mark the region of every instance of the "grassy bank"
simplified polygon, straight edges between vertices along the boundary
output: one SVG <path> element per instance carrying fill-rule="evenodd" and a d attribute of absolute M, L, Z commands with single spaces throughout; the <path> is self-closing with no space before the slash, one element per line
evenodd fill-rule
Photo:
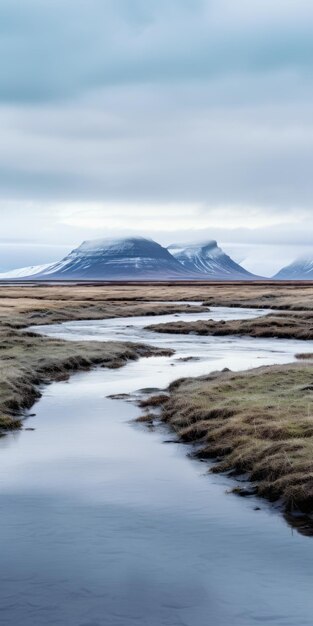
<path fill-rule="evenodd" d="M 130 301 L 129 294 L 122 298 L 120 291 L 116 294 L 114 289 L 86 287 L 39 287 L 28 287 L 0 289 L 0 330 L 2 326 L 18 329 L 22 329 L 32 325 L 48 324 L 69 321 L 89 319 L 105 319 L 117 317 L 125 317 L 155 315 L 170 313 L 188 312 L 191 308 L 193 312 L 208 310 L 208 307 L 197 306 L 180 303 L 168 303 L 153 301 L 142 301 L 135 296 Z M 163 300 L 162 291 L 159 296 L 159 301 Z"/>
<path fill-rule="evenodd" d="M 39 287 L 1 288 L 0 311 L 0 437 L 9 430 L 21 428 L 23 412 L 30 407 L 40 395 L 40 386 L 52 381 L 66 378 L 73 372 L 95 366 L 111 367 L 120 367 L 130 360 L 154 354 L 167 354 L 168 352 L 141 345 L 112 342 L 69 342 L 43 337 L 24 331 L 30 324 L 34 325 L 80 319 L 100 319 L 121 316 L 151 315 L 189 310 L 188 306 L 181 304 L 171 304 L 131 301 L 118 298 L 114 301 L 114 295 L 102 288 L 74 287 Z"/>
<path fill-rule="evenodd" d="M 313 366 L 307 363 L 299 363 L 286 366 L 264 367 L 240 373 L 224 372 L 194 379 L 184 379 L 177 381 L 170 386 L 167 394 L 162 394 L 159 399 L 155 396 L 141 403 L 150 411 L 158 405 L 161 409 L 161 417 L 177 434 L 180 441 L 195 443 L 195 455 L 204 459 L 214 459 L 213 472 L 230 472 L 242 475 L 252 483 L 254 492 L 273 501 L 280 500 L 286 511 L 298 510 L 313 513 Z M 150 412 L 147 419 L 152 420 Z"/>
<path fill-rule="evenodd" d="M 126 305 L 148 305 L 153 302 L 164 301 L 177 301 L 186 300 L 206 302 L 208 306 L 229 306 L 259 308 L 269 308 L 283 310 L 304 310 L 313 311 L 313 284 L 251 283 L 247 284 L 237 283 L 225 284 L 199 283 L 195 282 L 187 285 L 179 283 L 173 284 L 113 285 L 70 285 L 66 286 L 58 285 L 51 286 L 47 285 L 0 286 L 0 316 L 2 309 L 13 312 L 20 308 L 25 311 L 37 303 L 41 311 L 40 303 L 50 303 L 50 311 L 59 310 L 63 307 L 64 311 L 72 311 L 75 316 L 75 308 L 81 312 L 82 307 L 93 309 L 96 316 L 109 305 L 114 309 Z"/>
<path fill-rule="evenodd" d="M 0 435 L 11 429 L 21 428 L 21 417 L 24 410 L 30 408 L 34 402 L 41 395 L 40 386 L 56 380 L 66 379 L 73 372 L 97 366 L 112 368 L 120 367 L 130 360 L 134 360 L 142 356 L 149 356 L 155 354 L 167 354 L 166 351 L 154 349 L 144 345 L 112 342 L 71 342 L 41 337 L 32 333 L 23 333 L 9 329 L 5 331 L 0 329 Z"/>
<path fill-rule="evenodd" d="M 205 336 L 218 336 L 235 335 L 248 336 L 258 338 L 273 338 L 296 339 L 308 340 L 313 339 L 313 313 L 306 311 L 299 313 L 292 312 L 276 314 L 271 314 L 248 320 L 236 320 L 222 321 L 204 320 L 193 322 L 185 322 L 181 321 L 148 325 L 146 329 L 156 332 L 163 333 L 195 334 Z M 209 319 L 210 313 L 207 314 Z"/>
<path fill-rule="evenodd" d="M 302 332 L 310 332 L 310 311 L 313 307 L 313 287 L 306 285 L 218 285 L 202 284 L 178 285 L 164 285 L 60 286 L 35 285 L 21 286 L 0 286 L 0 434 L 9 429 L 20 427 L 23 411 L 31 406 L 40 393 L 40 385 L 69 375 L 73 371 L 98 365 L 113 367 L 121 366 L 130 359 L 157 352 L 151 348 L 118 343 L 68 342 L 40 337 L 23 332 L 28 326 L 74 320 L 161 314 L 188 311 L 190 306 L 176 302 L 185 300 L 206 301 L 207 305 L 222 306 L 247 306 L 258 307 L 265 306 L 289 309 L 288 317 L 294 319 L 293 309 L 302 308 Z M 222 334 L 227 330 L 229 322 L 220 324 Z M 237 331 L 242 332 L 242 325 L 250 322 L 240 322 Z M 277 316 L 276 325 L 282 323 L 282 318 Z M 204 309 L 192 307 L 192 312 Z M 261 317 L 259 332 L 264 321 Z M 275 322 L 272 318 L 272 331 Z M 164 301 L 173 302 L 167 305 Z M 266 336 L 261 334 L 253 336 Z M 234 332 L 232 327 L 229 332 Z"/>

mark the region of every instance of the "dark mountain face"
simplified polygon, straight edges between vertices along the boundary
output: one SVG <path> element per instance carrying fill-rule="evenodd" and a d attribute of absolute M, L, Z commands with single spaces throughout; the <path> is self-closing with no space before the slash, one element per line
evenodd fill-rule
<path fill-rule="evenodd" d="M 298 259 L 289 265 L 282 268 L 273 278 L 279 280 L 313 280 L 313 258 L 309 259 Z"/>
<path fill-rule="evenodd" d="M 188 278 L 189 274 L 173 256 L 163 247 L 154 241 L 138 237 L 115 240 L 102 240 L 86 241 L 61 261 L 52 265 L 35 278 L 79 280 L 120 280 L 143 279 L 175 279 Z"/>
<path fill-rule="evenodd" d="M 180 246 L 175 244 L 171 245 L 168 249 L 173 256 L 180 262 L 187 271 L 202 274 L 205 278 L 215 280 L 249 280 L 257 277 L 250 273 L 234 261 L 219 248 L 216 241 L 210 241 L 204 244 L 182 245 Z"/>
<path fill-rule="evenodd" d="M 216 241 L 211 241 L 203 245 L 195 245 L 183 246 L 173 245 L 166 249 L 154 241 L 139 237 L 133 237 L 117 240 L 100 240 L 86 241 L 59 262 L 46 266 L 16 270 L 12 274 L 12 279 L 39 280 L 109 280 L 239 280 L 247 280 L 257 278 L 236 263 L 218 247 Z M 9 273 L 4 278 L 11 278 Z"/>

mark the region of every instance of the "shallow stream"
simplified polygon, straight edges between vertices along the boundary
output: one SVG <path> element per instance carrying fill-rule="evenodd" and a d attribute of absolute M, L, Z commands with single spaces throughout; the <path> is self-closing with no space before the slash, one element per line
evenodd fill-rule
<path fill-rule="evenodd" d="M 26 430 L 0 439 L 0 601 L 0 624 L 4 626 L 227 626 L 312 626 L 313 539 L 294 533 L 278 512 L 264 502 L 253 498 L 244 499 L 225 493 L 233 485 L 229 477 L 207 474 L 207 465 L 188 458 L 188 446 L 164 442 L 173 436 L 164 428 L 149 433 L 146 427 L 132 422 L 141 411 L 129 401 L 108 399 L 108 395 L 134 392 L 141 388 L 165 387 L 171 381 L 182 376 L 195 376 L 226 367 L 236 370 L 267 364 L 291 362 L 296 352 L 313 351 L 313 342 L 235 337 L 205 337 L 158 334 L 143 330 L 147 324 L 182 319 L 234 319 L 254 317 L 266 311 L 218 308 L 209 312 L 71 323 L 38 328 L 39 332 L 68 339 L 137 341 L 175 349 L 173 357 L 143 358 L 117 370 L 100 369 L 72 376 L 70 381 L 55 383 L 47 387 L 25 423 Z M 181 361 L 194 356 L 197 360 Z"/>

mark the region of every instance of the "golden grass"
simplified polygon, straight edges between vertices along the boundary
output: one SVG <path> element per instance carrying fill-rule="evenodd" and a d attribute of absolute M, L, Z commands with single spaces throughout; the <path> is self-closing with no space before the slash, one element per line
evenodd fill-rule
<path fill-rule="evenodd" d="M 171 304 L 152 302 L 140 302 L 135 299 L 131 302 L 127 300 L 104 300 L 100 291 L 98 302 L 87 293 L 80 295 L 80 299 L 75 299 L 75 295 L 71 291 L 75 287 L 67 287 L 68 300 L 60 299 L 53 299 L 50 294 L 51 288 L 46 299 L 40 294 L 40 298 L 30 297 L 22 297 L 26 288 L 22 287 L 19 298 L 15 297 L 2 299 L 1 288 L 0 289 L 0 327 L 4 325 L 11 328 L 24 328 L 31 325 L 38 325 L 56 323 L 70 320 L 105 319 L 117 317 L 150 316 L 172 313 L 187 312 L 191 309 L 191 305 L 175 303 Z M 192 312 L 207 310 L 207 307 L 198 306 L 192 306 Z M 40 293 L 43 289 L 39 287 Z"/>
<path fill-rule="evenodd" d="M 154 354 L 168 354 L 168 351 L 156 350 L 145 345 L 114 342 L 70 342 L 42 337 L 31 333 L 27 334 L 12 329 L 5 332 L 0 327 L 0 434 L 11 428 L 17 428 L 21 426 L 20 416 L 24 410 L 30 408 L 36 399 L 40 397 L 40 385 L 67 378 L 73 372 L 97 366 L 112 368 L 120 367 L 130 360 Z"/>
<path fill-rule="evenodd" d="M 69 342 L 42 337 L 24 330 L 27 326 L 79 319 L 98 319 L 121 316 L 148 315 L 185 311 L 190 308 L 185 305 L 169 304 L 124 300 L 121 290 L 115 296 L 109 290 L 101 288 L 49 287 L 0 287 L 0 436 L 10 429 L 21 428 L 23 411 L 29 408 L 40 395 L 40 385 L 69 376 L 72 372 L 94 366 L 119 367 L 131 359 L 154 354 L 168 354 L 168 351 L 155 349 L 147 346 L 113 342 Z M 114 298 L 109 301 L 108 296 Z"/>
<path fill-rule="evenodd" d="M 193 322 L 187 322 L 181 321 L 148 325 L 146 329 L 156 332 L 163 333 L 196 334 L 196 335 L 209 336 L 244 335 L 257 338 L 270 338 L 299 339 L 306 340 L 313 339 L 313 313 L 306 311 L 301 312 L 292 312 L 276 314 L 270 314 L 252 319 L 246 320 L 213 321 L 209 319 L 211 313 L 208 313 L 208 320 L 204 320 Z"/>
<path fill-rule="evenodd" d="M 24 312 L 37 306 L 40 312 L 41 303 L 49 303 L 49 311 L 59 310 L 62 302 L 65 309 L 69 310 L 76 305 L 81 309 L 83 305 L 95 309 L 103 304 L 110 303 L 114 306 L 120 303 L 145 303 L 161 301 L 177 301 L 184 300 L 205 301 L 208 306 L 228 306 L 261 308 L 271 308 L 295 310 L 313 310 L 313 284 L 299 283 L 220 283 L 216 284 L 195 282 L 187 284 L 175 283 L 170 284 L 98 285 L 48 285 L 0 286 L 0 316 L 2 310 L 11 308 L 15 310 L 19 309 Z"/>
<path fill-rule="evenodd" d="M 297 509 L 306 512 L 313 512 L 313 365 L 309 363 L 298 363 L 286 366 L 264 367 L 240 373 L 224 372 L 194 379 L 184 379 L 174 382 L 169 388 L 169 398 L 162 396 L 161 419 L 172 427 L 182 441 L 197 443 L 196 454 L 202 458 L 218 459 L 212 469 L 216 472 L 229 471 L 247 475 L 254 485 L 258 494 L 274 501 L 280 499 L 287 511 Z"/>
<path fill-rule="evenodd" d="M 30 325 L 46 324 L 70 320 L 87 319 L 101 319 L 119 316 L 148 315 L 189 310 L 187 305 L 174 303 L 183 300 L 204 300 L 211 305 L 245 306 L 267 306 L 281 308 L 294 308 L 313 309 L 313 287 L 309 285 L 265 285 L 261 284 L 241 285 L 237 283 L 214 285 L 210 284 L 114 285 L 48 285 L 0 286 L 0 428 L 4 429 L 21 425 L 19 414 L 23 407 L 30 405 L 37 392 L 33 387 L 33 382 L 51 379 L 73 369 L 109 359 L 112 363 L 116 363 L 117 355 L 112 353 L 109 344 L 90 348 L 86 343 L 71 345 L 59 341 L 52 344 L 53 340 L 34 337 L 27 337 L 19 331 Z M 130 348 L 123 346 L 120 350 L 129 355 Z M 171 300 L 173 304 L 163 304 Z M 122 355 L 119 362 L 123 362 Z"/>
<path fill-rule="evenodd" d="M 97 319 L 121 316 L 146 315 L 189 310 L 184 304 L 178 306 L 174 301 L 189 300 L 205 301 L 207 305 L 263 307 L 280 309 L 289 312 L 242 322 L 206 323 L 210 325 L 209 332 L 249 334 L 256 336 L 280 336 L 310 338 L 313 327 L 313 287 L 309 285 L 221 285 L 190 285 L 26 286 L 0 287 L 0 434 L 4 434 L 9 428 L 20 428 L 23 413 L 40 395 L 40 385 L 69 376 L 74 371 L 94 366 L 119 367 L 129 360 L 156 352 L 149 347 L 123 343 L 69 342 L 41 337 L 23 331 L 27 326 L 77 319 Z M 297 507 L 304 511 L 313 511 L 313 364 L 302 362 L 288 366 L 263 368 L 239 374 L 226 372 L 196 379 L 189 379 L 172 384 L 168 393 L 140 403 L 144 407 L 156 409 L 183 441 L 197 442 L 197 455 L 219 459 L 214 466 L 214 471 L 233 471 L 245 473 L 256 487 L 258 493 L 274 500 L 281 498 L 287 510 Z M 143 420 L 151 424 L 152 416 L 148 411 Z M 169 306 L 160 301 L 172 301 Z"/>

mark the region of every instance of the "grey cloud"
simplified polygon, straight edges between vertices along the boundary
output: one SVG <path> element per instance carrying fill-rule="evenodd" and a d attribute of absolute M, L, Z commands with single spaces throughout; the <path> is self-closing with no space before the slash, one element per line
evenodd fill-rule
<path fill-rule="evenodd" d="M 286 106 L 277 93 L 277 101 L 263 103 L 243 100 L 232 108 L 225 99 L 224 85 L 219 106 L 211 97 L 214 86 L 194 88 L 190 97 L 190 89 L 180 87 L 162 90 L 149 86 L 114 88 L 107 92 L 82 99 L 73 104 L 0 108 L 0 177 L 2 196 L 24 198 L 89 200 L 159 201 L 196 202 L 208 208 L 224 204 L 260 206 L 266 211 L 289 212 L 311 209 L 313 197 L 311 166 L 313 155 L 313 114 L 306 101 L 295 99 Z M 281 77 L 280 84 L 284 95 L 287 88 L 286 77 Z M 292 77 L 288 77 L 289 85 L 293 85 Z"/>
<path fill-rule="evenodd" d="M 3 0 L 0 4 L 0 51 L 2 62 L 0 81 L 0 215 L 3 236 L 30 237 L 35 223 L 38 237 L 45 241 L 58 240 L 69 246 L 86 237 L 82 229 L 55 224 L 56 203 L 69 201 L 90 202 L 138 203 L 144 212 L 145 203 L 191 203 L 195 204 L 193 238 L 214 237 L 229 243 L 246 241 L 309 245 L 312 232 L 313 181 L 311 173 L 313 156 L 312 67 L 313 43 L 311 32 L 313 5 L 309 0 L 237 0 L 53 0 Z M 204 216 L 211 218 L 227 206 L 241 225 L 249 211 L 259 212 L 267 224 L 273 217 L 281 224 L 265 229 L 216 229 L 200 232 L 197 222 Z M 177 238 L 184 240 L 186 234 L 177 217 Z M 162 241 L 169 239 L 165 225 L 156 236 Z M 16 199 L 25 209 L 12 209 L 10 202 Z"/>
<path fill-rule="evenodd" d="M 312 64 L 313 43 L 309 23 L 313 16 L 313 7 L 304 0 L 299 0 L 296 4 L 290 0 L 276 0 L 275 9 L 267 1 L 255 0 L 252 4 L 241 0 L 235 4 L 225 0 L 170 0 L 91 0 L 87 3 L 81 0 L 57 0 L 51 4 L 43 0 L 29 0 L 23 4 L 15 0 L 2 0 L 0 7 L 0 19 L 2 34 L 0 41 L 0 58 L 5 59 L 0 80 L 0 98 L 4 101 L 28 102 L 70 98 L 95 88 L 118 84 L 176 81 L 191 81 L 229 74 L 247 72 L 271 72 L 288 68 L 299 68 L 306 73 Z M 279 20 L 274 16 L 280 7 Z M 267 20 L 273 14 L 273 20 Z"/>

